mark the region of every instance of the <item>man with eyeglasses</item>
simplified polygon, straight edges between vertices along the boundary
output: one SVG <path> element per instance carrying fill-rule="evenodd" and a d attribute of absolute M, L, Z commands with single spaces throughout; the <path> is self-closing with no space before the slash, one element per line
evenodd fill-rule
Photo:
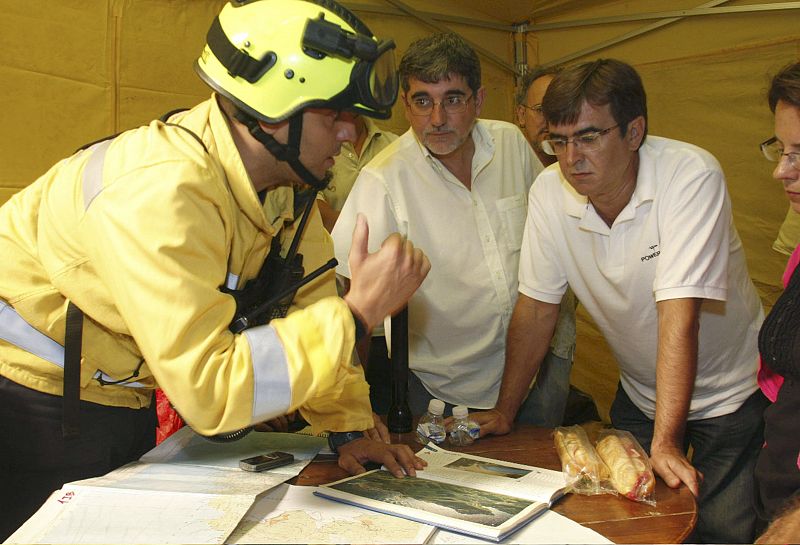
<path fill-rule="evenodd" d="M 402 229 L 431 259 L 432 270 L 409 304 L 409 400 L 412 413 L 422 414 L 433 396 L 446 402 L 446 411 L 458 403 L 483 410 L 495 405 L 504 363 L 505 337 L 517 291 L 518 258 L 529 188 L 542 166 L 518 129 L 510 123 L 478 119 L 485 97 L 477 53 L 456 34 L 435 34 L 413 43 L 404 54 L 399 66 L 403 100 L 410 129 L 362 170 L 333 231 L 336 255 L 347 255 L 350 243 L 347 234 L 359 212 L 367 216 L 372 237 Z M 562 419 L 565 384 L 550 384 L 548 370 L 544 367 L 528 400 L 532 415 L 523 410 L 520 415 L 542 425 L 558 425 Z M 339 265 L 338 272 L 346 277 L 351 274 L 346 265 Z"/>
<path fill-rule="evenodd" d="M 763 316 L 760 300 L 748 275 L 742 245 L 732 221 L 730 203 L 721 167 L 709 153 L 690 144 L 647 135 L 646 91 L 635 69 L 621 61 L 601 59 L 566 69 L 553 80 L 542 102 L 550 132 L 542 148 L 558 158 L 560 169 L 546 169 L 531 189 L 525 234 L 520 259 L 520 293 L 510 327 L 506 367 L 498 403 L 493 411 L 472 416 L 482 424 L 481 433 L 507 433 L 525 390 L 519 386 L 534 376 L 551 337 L 561 298 L 568 283 L 605 336 L 620 366 L 620 386 L 610 412 L 613 426 L 631 432 L 650 455 L 654 469 L 672 488 L 684 483 L 699 500 L 698 522 L 693 541 L 730 543 L 751 542 L 754 536 L 753 467 L 762 439 L 762 414 L 766 401 L 756 387 L 756 335 Z M 686 453 L 690 446 L 694 452 L 690 463 Z"/>
<path fill-rule="evenodd" d="M 556 163 L 556 157 L 542 151 L 542 142 L 549 136 L 547 124 L 542 113 L 542 100 L 553 78 L 564 69 L 562 65 L 534 67 L 524 75 L 516 96 L 517 107 L 516 112 L 517 122 L 525 137 L 544 166 L 549 166 Z M 564 376 L 558 384 L 569 383 L 576 342 L 576 315 L 577 301 L 572 290 L 568 289 L 562 298 L 557 327 L 558 334 L 551 343 L 552 350 L 546 357 L 555 360 L 553 370 Z M 570 385 L 564 395 L 564 424 L 600 419 L 595 405 L 591 397 L 574 386 Z"/>
<path fill-rule="evenodd" d="M 560 65 L 535 67 L 523 76 L 516 98 L 517 107 L 516 112 L 517 121 L 520 128 L 539 159 L 545 167 L 556 163 L 556 157 L 543 151 L 541 144 L 548 136 L 548 128 L 542 112 L 542 100 L 552 79 L 564 68 Z"/>

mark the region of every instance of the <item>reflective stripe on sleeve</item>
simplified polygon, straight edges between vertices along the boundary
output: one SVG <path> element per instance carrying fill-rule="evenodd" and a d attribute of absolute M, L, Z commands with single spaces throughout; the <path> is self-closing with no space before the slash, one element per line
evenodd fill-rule
<path fill-rule="evenodd" d="M 102 175 L 106 151 L 114 139 L 108 139 L 93 145 L 85 151 L 92 154 L 84 168 L 82 183 L 84 199 L 84 210 L 88 210 L 91 203 L 94 199 L 103 190 L 103 179 Z"/>
<path fill-rule="evenodd" d="M 291 402 L 291 385 L 289 379 L 288 365 L 282 344 L 274 328 L 264 325 L 245 330 L 243 334 L 249 343 L 253 366 L 253 380 L 254 384 L 253 401 L 253 423 L 261 422 L 287 413 Z"/>

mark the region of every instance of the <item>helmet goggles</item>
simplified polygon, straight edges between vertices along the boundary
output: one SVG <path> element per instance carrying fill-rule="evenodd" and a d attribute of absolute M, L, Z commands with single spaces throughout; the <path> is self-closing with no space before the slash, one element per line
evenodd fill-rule
<path fill-rule="evenodd" d="M 393 40 L 383 40 L 378 42 L 364 35 L 352 33 L 335 24 L 327 21 L 321 13 L 319 18 L 308 20 L 303 36 L 304 51 L 313 56 L 328 55 L 357 60 L 351 72 L 349 84 L 343 91 L 327 100 L 327 106 L 337 109 L 351 110 L 372 117 L 385 119 L 391 116 L 391 108 L 397 99 L 399 83 L 394 54 L 395 44 Z"/>

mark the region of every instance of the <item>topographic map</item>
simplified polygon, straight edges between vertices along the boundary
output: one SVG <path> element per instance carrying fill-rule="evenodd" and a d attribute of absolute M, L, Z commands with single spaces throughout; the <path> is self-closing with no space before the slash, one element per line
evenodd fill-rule
<path fill-rule="evenodd" d="M 39 511 L 8 539 L 6 543 L 75 543 L 162 544 L 175 543 L 222 544 L 261 493 L 297 475 L 326 442 L 320 438 L 277 433 L 252 433 L 240 442 L 223 444 L 213 443 L 199 437 L 188 428 L 184 428 L 139 460 L 102 476 L 66 484 L 46 501 Z M 258 473 L 246 472 L 237 468 L 240 459 L 272 450 L 282 450 L 295 455 L 296 463 Z"/>
<path fill-rule="evenodd" d="M 373 543 L 424 543 L 434 531 L 433 527 L 404 519 L 378 513 L 313 496 L 314 487 L 304 487 L 280 485 L 259 498 L 226 542 L 233 544 L 264 543 L 320 543 L 350 543 L 354 544 Z"/>
<path fill-rule="evenodd" d="M 73 487 L 67 485 L 51 496 L 33 518 L 9 539 L 8 543 L 81 543 L 85 544 L 114 543 L 160 544 L 167 543 L 223 543 L 252 503 L 252 497 L 231 495 L 224 496 L 162 492 L 158 494 L 136 490 L 89 487 Z"/>
<path fill-rule="evenodd" d="M 145 491 L 216 495 L 227 496 L 245 494 L 253 499 L 262 492 L 285 481 L 287 477 L 281 473 L 271 472 L 254 473 L 233 469 L 206 467 L 176 464 L 154 464 L 134 462 L 104 476 L 70 483 L 76 487 L 96 487 Z"/>

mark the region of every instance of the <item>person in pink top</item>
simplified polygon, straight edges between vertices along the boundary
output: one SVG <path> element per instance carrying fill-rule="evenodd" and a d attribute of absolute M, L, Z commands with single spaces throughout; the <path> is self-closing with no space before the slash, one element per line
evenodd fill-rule
<path fill-rule="evenodd" d="M 759 349 L 762 359 L 757 381 L 763 392 L 774 403 L 764 412 L 765 426 L 765 442 L 757 462 L 755 472 L 757 487 L 756 508 L 764 524 L 778 517 L 793 500 L 800 498 L 800 425 L 796 416 L 800 410 L 800 272 L 796 271 L 800 256 L 800 250 L 796 249 L 791 256 L 783 277 L 785 290 L 762 325 L 759 336 Z M 761 144 L 761 149 L 767 159 L 778 162 L 772 177 L 781 182 L 794 212 L 800 213 L 800 61 L 785 67 L 773 78 L 768 95 L 769 106 L 774 114 L 774 136 Z"/>

